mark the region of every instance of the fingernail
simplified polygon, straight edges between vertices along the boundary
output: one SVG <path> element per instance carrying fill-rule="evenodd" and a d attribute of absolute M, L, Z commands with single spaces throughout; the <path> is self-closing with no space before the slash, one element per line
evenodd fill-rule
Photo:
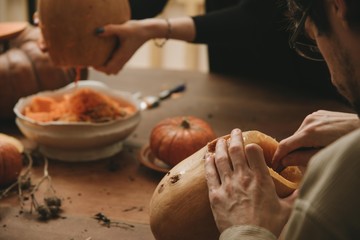
<path fill-rule="evenodd" d="M 211 153 L 207 152 L 204 156 L 204 160 L 208 161 L 212 159 L 210 158 L 214 155 Z"/>
<path fill-rule="evenodd" d="M 238 128 L 234 128 L 236 129 L 232 129 L 234 130 L 231 132 L 236 133 L 240 132 L 240 129 Z"/>
<path fill-rule="evenodd" d="M 105 27 L 98 27 L 97 29 L 96 27 L 95 34 L 97 35 L 101 34 L 105 31 L 104 28 Z"/>
<path fill-rule="evenodd" d="M 224 138 L 220 138 L 219 140 L 218 138 L 217 145 L 218 147 L 218 143 L 220 146 L 220 144 L 224 144 L 226 140 Z"/>

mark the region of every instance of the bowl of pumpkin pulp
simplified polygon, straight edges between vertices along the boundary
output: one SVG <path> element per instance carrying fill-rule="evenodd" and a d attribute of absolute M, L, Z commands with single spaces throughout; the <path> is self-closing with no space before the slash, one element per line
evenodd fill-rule
<path fill-rule="evenodd" d="M 117 90 L 111 88 L 99 81 L 91 80 L 85 80 L 73 83 L 54 91 L 45 91 L 19 99 L 14 108 L 16 116 L 16 123 L 23 135 L 38 144 L 39 151 L 45 156 L 54 159 L 66 161 L 88 161 L 101 159 L 114 155 L 122 150 L 124 140 L 135 130 L 141 119 L 139 104 L 138 100 L 131 93 Z"/>

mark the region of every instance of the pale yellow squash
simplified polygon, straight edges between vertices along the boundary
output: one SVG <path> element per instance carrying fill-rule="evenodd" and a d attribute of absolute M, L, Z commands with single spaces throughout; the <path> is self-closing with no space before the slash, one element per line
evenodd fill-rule
<path fill-rule="evenodd" d="M 219 233 L 213 218 L 208 197 L 208 192 L 204 169 L 204 156 L 207 151 L 213 152 L 216 144 L 215 140 L 175 166 L 165 175 L 158 185 L 153 194 L 150 204 L 150 223 L 152 232 L 157 240 L 214 240 L 219 238 Z M 276 140 L 258 131 L 248 131 L 243 133 L 245 144 L 255 143 L 263 148 L 265 159 L 268 164 L 271 164 L 272 157 L 277 147 L 278 143 Z M 274 181 L 277 193 L 281 197 L 289 196 L 298 186 L 298 182 L 293 182 L 286 179 L 269 167 L 269 171 Z M 297 169 L 294 174 L 301 174 Z M 293 167 L 290 171 L 294 171 Z M 229 139 L 229 136 L 224 137 Z"/>

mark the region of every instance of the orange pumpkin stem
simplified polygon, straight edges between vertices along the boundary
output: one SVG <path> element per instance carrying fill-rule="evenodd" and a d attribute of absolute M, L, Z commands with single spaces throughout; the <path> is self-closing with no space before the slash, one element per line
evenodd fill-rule
<path fill-rule="evenodd" d="M 183 121 L 181 123 L 181 127 L 183 127 L 185 129 L 189 129 L 190 128 L 190 124 L 188 120 L 187 119 L 183 119 Z"/>

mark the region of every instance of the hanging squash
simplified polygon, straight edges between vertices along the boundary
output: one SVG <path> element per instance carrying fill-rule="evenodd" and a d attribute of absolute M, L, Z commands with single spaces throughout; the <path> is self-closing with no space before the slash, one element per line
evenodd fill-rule
<path fill-rule="evenodd" d="M 38 14 L 41 28 L 47 48 L 52 59 L 56 65 L 67 66 L 102 66 L 106 62 L 117 43 L 116 37 L 110 38 L 103 38 L 96 36 L 95 31 L 99 27 L 101 27 L 107 24 L 120 24 L 130 19 L 130 9 L 128 0 L 57 0 L 38 0 Z"/>
<path fill-rule="evenodd" d="M 170 170 L 159 183 L 153 194 L 150 204 L 150 224 L 152 232 L 157 240 L 197 240 L 201 239 L 212 240 L 218 240 L 220 234 L 217 228 L 211 211 L 204 169 L 204 156 L 206 151 L 215 152 L 216 139 L 212 142 L 181 162 Z M 289 167 L 284 170 L 287 173 L 277 173 L 269 167 L 269 171 L 275 185 L 276 191 L 279 197 L 285 197 L 292 193 L 297 187 L 302 176 L 301 171 L 296 167 Z M 271 163 L 272 157 L 277 147 L 278 143 L 276 140 L 258 131 L 243 132 L 244 144 L 255 143 L 262 147 L 267 164 Z M 291 176 L 287 179 L 283 176 Z"/>
<path fill-rule="evenodd" d="M 40 37 L 40 29 L 27 24 L 24 29 L 16 34 L 7 34 L 7 37 L 0 38 L 2 44 L 0 48 L 0 119 L 10 119 L 14 118 L 13 108 L 19 98 L 26 96 L 45 90 L 53 90 L 64 86 L 75 80 L 76 76 L 76 72 L 74 68 L 60 68 L 53 65 L 47 53 L 42 52 L 38 46 L 38 41 Z M 82 68 L 80 79 L 87 79 L 87 70 Z M 12 27 L 13 25 L 9 23 L 1 23 L 1 27 L 7 25 Z"/>
<path fill-rule="evenodd" d="M 176 117 L 168 118 L 161 121 L 154 127 L 150 135 L 150 148 L 154 156 L 173 167 L 182 160 L 194 153 L 216 137 L 215 133 L 209 124 L 203 120 L 192 116 L 180 116 Z"/>

